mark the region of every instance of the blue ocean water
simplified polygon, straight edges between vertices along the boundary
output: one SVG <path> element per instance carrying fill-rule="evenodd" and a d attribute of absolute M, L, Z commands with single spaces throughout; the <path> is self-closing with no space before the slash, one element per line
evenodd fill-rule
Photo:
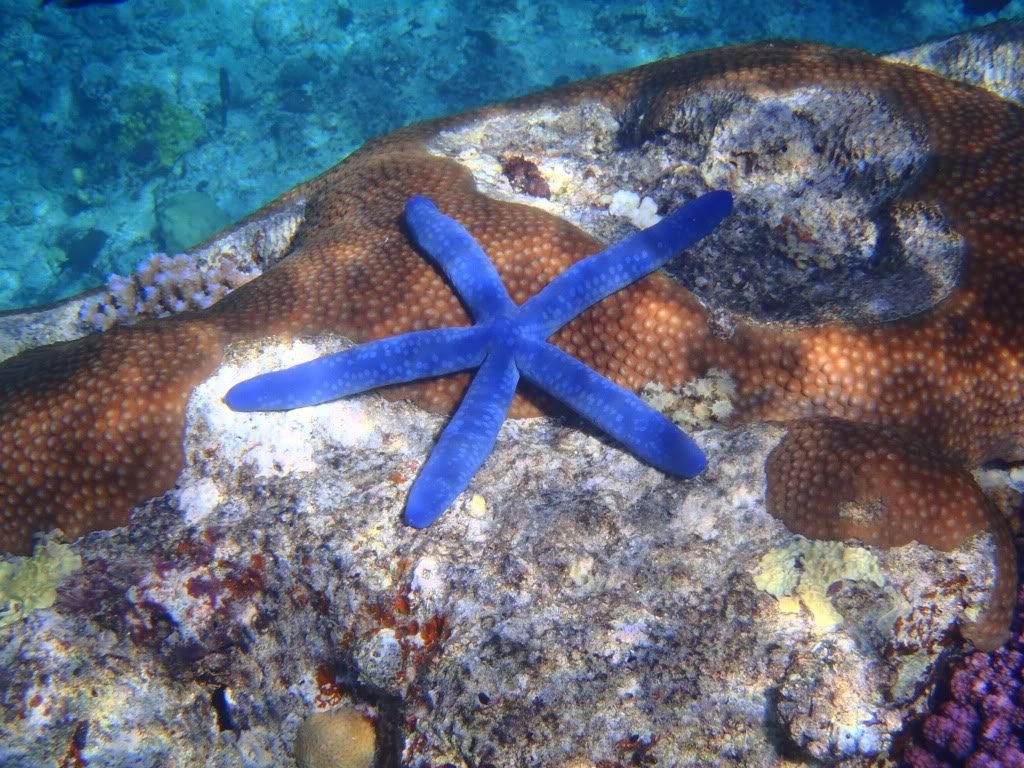
<path fill-rule="evenodd" d="M 0 0 L 0 310 L 54 301 L 100 284 L 111 273 L 125 274 L 152 252 L 176 253 L 218 231 L 300 181 L 328 168 L 369 138 L 420 119 L 467 109 L 571 80 L 602 74 L 692 50 L 772 37 L 798 38 L 885 52 L 1024 12 L 1024 0 L 1014 0 L 998 13 L 967 14 L 963 0 L 733 0 L 652 0 L 648 2 L 573 0 L 130 0 L 112 4 L 86 0 Z"/>

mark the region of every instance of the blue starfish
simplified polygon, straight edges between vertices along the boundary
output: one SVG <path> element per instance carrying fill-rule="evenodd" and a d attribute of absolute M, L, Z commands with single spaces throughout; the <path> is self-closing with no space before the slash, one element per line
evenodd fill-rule
<path fill-rule="evenodd" d="M 668 474 L 691 478 L 706 469 L 706 457 L 693 441 L 667 418 L 646 405 L 640 398 L 546 341 L 553 333 L 592 305 L 650 273 L 711 232 L 732 209 L 732 195 L 725 191 L 714 191 L 696 199 L 653 226 L 574 264 L 521 306 L 514 305 L 493 265 L 471 235 L 455 220 L 441 213 L 431 201 L 419 195 L 407 200 L 405 219 L 418 246 L 441 267 L 474 320 L 474 326 L 417 331 L 367 343 L 280 371 L 258 376 L 233 386 L 223 399 L 235 411 L 284 410 L 318 404 L 379 387 L 478 368 L 476 375 L 409 492 L 405 514 L 407 523 L 420 529 L 433 523 L 464 489 L 493 448 L 521 375 L 587 419 L 642 459 Z"/>

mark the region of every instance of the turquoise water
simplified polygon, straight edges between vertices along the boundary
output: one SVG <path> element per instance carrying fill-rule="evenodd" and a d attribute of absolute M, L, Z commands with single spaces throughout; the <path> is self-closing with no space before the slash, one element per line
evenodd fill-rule
<path fill-rule="evenodd" d="M 796 0 L 601 2 L 582 0 L 450 0 L 446 2 L 363 0 L 127 0 L 123 4 L 64 9 L 55 2 L 39 9 L 37 0 L 0 0 L 0 243 L 0 309 L 50 302 L 100 284 L 110 273 L 125 274 L 152 252 L 175 253 L 214 233 L 304 179 L 329 167 L 371 137 L 419 119 L 462 110 L 570 80 L 602 74 L 691 50 L 771 37 L 794 37 L 885 52 L 992 21 L 997 15 L 967 16 L 961 0 L 846 0 L 831 3 Z M 1024 0 L 1013 0 L 998 16 L 1024 13 Z"/>

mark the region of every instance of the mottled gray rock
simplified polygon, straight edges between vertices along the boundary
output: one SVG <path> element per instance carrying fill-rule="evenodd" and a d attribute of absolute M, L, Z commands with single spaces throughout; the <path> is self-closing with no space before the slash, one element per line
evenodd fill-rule
<path fill-rule="evenodd" d="M 494 196 L 540 206 L 610 241 L 635 231 L 631 220 L 605 213 L 615 195 L 624 191 L 649 197 L 663 214 L 713 188 L 731 188 L 738 196 L 728 224 L 667 267 L 669 273 L 713 307 L 760 320 L 811 323 L 837 319 L 888 320 L 923 310 L 940 301 L 956 283 L 963 257 L 963 240 L 949 228 L 941 212 L 892 202 L 921 176 L 928 147 L 883 101 L 850 92 L 841 100 L 826 88 L 811 87 L 760 97 L 696 93 L 679 102 L 676 121 L 656 140 L 632 140 L 634 127 L 617 119 L 610 108 L 588 102 L 558 109 L 503 111 L 442 135 L 434 144 L 435 152 L 463 163 L 472 171 L 479 187 Z M 501 172 L 501 158 L 529 153 L 552 188 L 552 199 L 544 201 L 511 192 Z"/>

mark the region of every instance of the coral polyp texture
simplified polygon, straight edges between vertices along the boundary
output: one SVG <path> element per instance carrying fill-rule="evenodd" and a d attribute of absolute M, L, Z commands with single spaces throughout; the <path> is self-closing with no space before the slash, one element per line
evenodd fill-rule
<path fill-rule="evenodd" d="M 298 768 L 371 768 L 374 762 L 376 748 L 374 726 L 366 716 L 352 710 L 341 710 L 333 713 L 317 713 L 307 718 L 298 729 L 294 750 Z"/>
<path fill-rule="evenodd" d="M 894 547 L 916 541 L 947 551 L 981 530 L 990 529 L 999 541 L 1013 539 L 1007 522 L 987 499 L 969 473 L 918 444 L 901 439 L 879 427 L 853 424 L 837 419 L 797 421 L 769 458 L 767 510 L 795 532 L 814 539 L 841 540 L 855 538 L 873 546 Z M 1005 618 L 1013 612 L 1014 590 L 1005 588 L 997 590 L 987 615 L 961 629 L 979 647 L 989 648 L 1000 645 L 1006 638 Z M 1013 549 L 1005 546 L 996 549 L 996 579 L 1000 585 L 1016 585 L 1016 558 Z M 935 518 L 938 524 L 921 526 L 920 521 Z"/>
<path fill-rule="evenodd" d="M 1015 635 L 1005 646 L 991 653 L 976 652 L 957 662 L 950 675 L 937 708 L 915 727 L 914 742 L 906 751 L 903 762 L 912 768 L 951 768 L 962 765 L 972 768 L 999 768 L 1024 765 L 1024 703 L 1021 698 L 1024 681 L 1024 637 L 1017 622 Z M 1024 591 L 1017 600 L 1024 603 Z"/>
<path fill-rule="evenodd" d="M 414 195 L 426 195 L 467 229 L 490 258 L 513 303 L 522 304 L 578 261 L 602 249 L 604 240 L 620 240 L 622 222 L 603 209 L 621 188 L 652 199 L 664 213 L 710 189 L 729 189 L 737 202 L 734 216 L 683 260 L 632 284 L 585 311 L 552 336 L 551 343 L 619 386 L 636 391 L 653 382 L 670 389 L 719 368 L 736 383 L 731 422 L 800 422 L 796 446 L 767 478 L 773 499 L 808 500 L 818 479 L 835 475 L 852 459 L 855 495 L 818 504 L 814 530 L 847 532 L 827 522 L 848 514 L 847 505 L 879 498 L 859 532 L 882 543 L 918 538 L 950 548 L 991 518 L 969 477 L 957 476 L 953 497 L 931 505 L 926 498 L 951 492 L 937 477 L 992 459 L 1024 459 L 1024 304 L 1018 300 L 1024 288 L 1024 114 L 1018 106 L 933 74 L 857 52 L 806 44 L 772 43 L 691 54 L 459 116 L 412 126 L 369 143 L 336 167 L 292 193 L 306 197 L 305 219 L 289 257 L 207 309 L 21 355 L 0 367 L 0 544 L 11 552 L 28 552 L 32 532 L 58 526 L 71 536 L 125 522 L 133 504 L 169 488 L 182 461 L 183 406 L 193 386 L 218 364 L 227 343 L 244 339 L 340 334 L 360 343 L 422 330 L 470 325 L 470 319 L 453 289 L 413 245 L 403 224 L 403 205 Z M 991 608 L 970 630 L 978 645 L 993 647 L 1005 639 L 1014 590 L 1012 542 L 1005 526 L 993 526 L 999 565 Z M 470 377 L 456 374 L 388 389 L 435 412 L 452 412 Z M 527 153 L 552 192 L 550 201 L 517 197 L 495 158 Z M 511 401 L 511 416 L 537 415 L 541 401 L 519 392 Z M 760 108 L 773 115 L 754 131 L 750 115 Z M 799 527 L 799 510 L 780 513 Z M 913 483 L 892 481 L 905 467 Z M 892 472 L 871 456 L 884 452 Z"/>
<path fill-rule="evenodd" d="M 471 367 L 478 368 L 474 380 L 411 489 L 404 518 L 415 527 L 429 526 L 454 501 L 492 450 L 521 375 L 549 395 L 575 410 L 642 459 L 673 475 L 690 478 L 704 470 L 707 460 L 699 448 L 667 417 L 646 405 L 638 396 L 594 372 L 546 341 L 551 335 L 590 306 L 652 272 L 712 231 L 732 209 L 731 194 L 722 191 L 707 193 L 646 230 L 574 264 L 519 308 L 513 303 L 492 264 L 468 232 L 426 198 L 414 195 L 405 206 L 405 218 L 416 242 L 440 266 L 476 321 L 472 329 L 440 329 L 409 333 L 371 343 L 237 384 L 224 398 L 234 410 L 284 410 L 321 403 L 374 388 L 444 375 Z"/>
<path fill-rule="evenodd" d="M 152 254 L 130 276 L 112 275 L 107 280 L 105 292 L 97 299 L 84 304 L 80 312 L 81 321 L 91 329 L 106 331 L 118 324 L 168 316 L 190 310 L 204 309 L 214 304 L 227 294 L 260 274 L 260 268 L 242 263 L 226 253 L 213 268 L 198 269 L 190 256 L 181 253 L 172 257 L 165 254 Z"/>

